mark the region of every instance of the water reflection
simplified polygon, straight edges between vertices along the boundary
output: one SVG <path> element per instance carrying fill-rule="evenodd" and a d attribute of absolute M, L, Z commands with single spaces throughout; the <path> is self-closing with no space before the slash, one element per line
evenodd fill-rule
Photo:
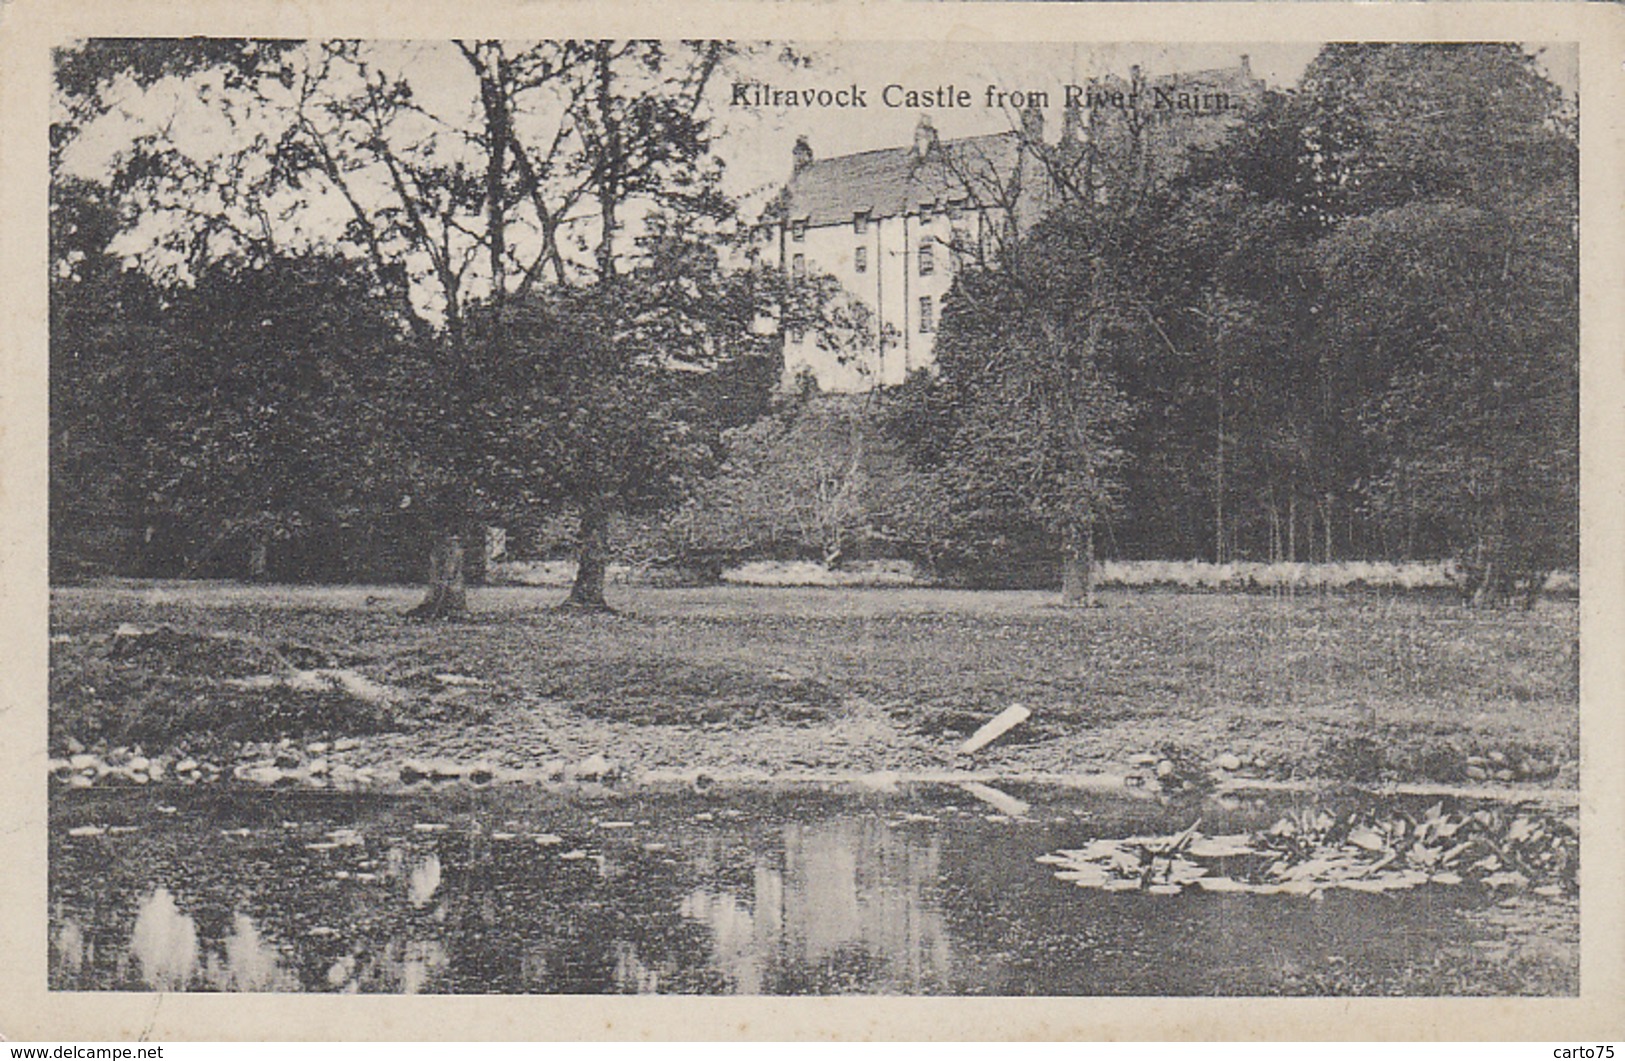
<path fill-rule="evenodd" d="M 632 994 L 654 994 L 660 990 L 661 976 L 659 971 L 645 964 L 641 959 L 634 944 L 626 940 L 615 940 L 611 948 L 614 960 L 614 982 L 620 992 Z M 759 993 L 747 988 L 745 993 Z"/>
<path fill-rule="evenodd" d="M 710 893 L 700 888 L 685 898 L 684 914 L 706 923 L 711 930 L 716 961 L 744 994 L 764 990 L 764 963 L 776 960 L 779 975 L 797 969 L 825 974 L 837 990 L 842 972 L 859 971 L 871 982 L 877 974 L 899 990 L 914 992 L 943 988 L 950 978 L 949 946 L 936 888 L 941 868 L 939 847 L 933 836 L 921 841 L 872 820 L 787 824 L 781 832 L 783 868 L 760 862 L 754 867 L 752 901 L 746 905 L 729 892 Z"/>
<path fill-rule="evenodd" d="M 905 837 L 873 819 L 785 824 L 772 847 L 750 855 L 749 886 L 717 887 L 713 879 L 741 877 L 720 844 L 708 844 L 698 860 L 708 881 L 681 896 L 676 912 L 707 929 L 710 964 L 731 992 L 753 994 L 791 990 L 871 990 L 880 985 L 901 992 L 944 991 L 950 982 L 950 945 L 936 890 L 941 864 L 938 842 Z M 620 991 L 646 993 L 664 989 L 663 969 L 644 958 L 630 941 L 615 941 L 615 985 Z"/>
<path fill-rule="evenodd" d="M 186 912 L 171 889 L 161 885 L 146 893 L 136 904 L 133 921 L 126 944 L 117 947 L 113 986 L 164 991 L 205 990 L 260 992 L 300 990 L 300 981 L 287 967 L 282 953 L 247 914 L 234 912 L 225 932 L 216 940 L 200 934 L 198 918 Z M 76 987 L 81 976 L 94 976 L 98 965 L 92 931 L 77 917 L 59 911 L 53 930 L 53 986 Z"/>
<path fill-rule="evenodd" d="M 1057 880 L 1035 857 L 1093 835 L 1134 835 L 1175 821 L 1161 808 L 1117 800 L 1015 824 L 938 803 L 904 808 L 825 794 L 777 801 L 727 815 L 664 797 L 612 815 L 545 794 L 486 792 L 449 809 L 441 796 L 364 803 L 332 797 L 314 804 L 256 792 L 236 804 L 213 796 L 173 815 L 150 814 L 137 834 L 70 838 L 69 826 L 95 821 L 114 798 L 94 793 L 53 794 L 51 986 L 60 989 L 376 992 L 552 992 L 1149 994 L 1436 992 L 1465 982 L 1450 963 L 1473 958 L 1479 935 L 1462 913 L 1493 902 L 1457 892 L 1326 898 L 1122 895 L 1083 891 Z M 1573 990 L 1576 950 L 1547 960 L 1553 990 Z M 640 820 L 636 829 L 598 827 L 610 818 Z M 1514 991 L 1524 970 L 1495 981 Z M 119 794 L 121 814 L 144 796 Z"/>
<path fill-rule="evenodd" d="M 190 986 L 198 964 L 198 936 L 195 920 L 180 911 L 168 888 L 159 886 L 141 904 L 131 937 L 129 955 L 139 966 L 141 981 L 159 991 L 179 991 Z"/>
<path fill-rule="evenodd" d="M 281 957 L 275 946 L 263 938 L 259 930 L 249 917 L 241 912 L 234 914 L 231 931 L 224 940 L 224 964 L 211 964 L 209 977 L 212 985 L 224 990 L 251 991 L 285 991 L 297 989 L 297 980 L 282 966 Z"/>
<path fill-rule="evenodd" d="M 438 855 L 432 854 L 414 866 L 408 877 L 408 899 L 413 907 L 421 909 L 430 901 L 440 886 L 442 877 L 441 861 Z"/>
<path fill-rule="evenodd" d="M 85 964 L 88 947 L 83 928 L 76 919 L 64 916 L 59 906 L 53 909 L 52 957 L 55 968 L 70 978 L 76 978 Z"/>
<path fill-rule="evenodd" d="M 400 972 L 396 980 L 402 993 L 415 994 L 430 989 L 446 969 L 449 959 L 444 945 L 439 940 L 412 940 L 405 943 Z"/>
<path fill-rule="evenodd" d="M 762 910 L 760 919 L 751 902 L 739 898 L 729 891 L 716 892 L 700 887 L 684 897 L 678 909 L 682 915 L 710 928 L 713 960 L 729 976 L 736 991 L 746 994 L 762 994 L 762 961 L 772 954 L 778 935 L 769 929 L 769 920 L 777 911 L 770 907 Z M 622 940 L 617 953 L 617 983 L 623 991 L 647 993 L 658 988 L 658 974 L 639 961 L 634 949 Z M 777 881 L 777 871 L 758 869 L 758 882 L 765 878 Z"/>

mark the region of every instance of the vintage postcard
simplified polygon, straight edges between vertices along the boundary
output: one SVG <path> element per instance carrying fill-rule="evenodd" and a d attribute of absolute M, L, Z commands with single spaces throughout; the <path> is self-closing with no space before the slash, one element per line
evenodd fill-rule
<path fill-rule="evenodd" d="M 1604 5 L 557 5 L 15 4 L 3 9 L 4 347 L 4 867 L 0 1035 L 10 1039 L 689 1038 L 1619 1038 L 1623 969 L 1619 314 L 1625 17 Z"/>

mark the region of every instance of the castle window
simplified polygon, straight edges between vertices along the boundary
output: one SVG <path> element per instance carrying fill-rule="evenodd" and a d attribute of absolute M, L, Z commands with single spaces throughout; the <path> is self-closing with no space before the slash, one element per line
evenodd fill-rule
<path fill-rule="evenodd" d="M 919 207 L 919 219 L 921 225 L 929 225 L 933 218 L 935 203 L 922 202 Z"/>
<path fill-rule="evenodd" d="M 801 344 L 805 338 L 805 329 L 800 325 L 791 325 L 787 330 L 787 337 L 790 342 L 794 344 Z"/>
<path fill-rule="evenodd" d="M 856 272 L 863 273 L 867 270 L 867 246 L 858 246 L 854 252 L 854 267 Z"/>
<path fill-rule="evenodd" d="M 922 243 L 918 252 L 919 274 L 923 276 L 931 275 L 935 272 L 934 251 L 931 243 Z"/>
<path fill-rule="evenodd" d="M 865 234 L 867 230 L 869 221 L 869 211 L 859 211 L 854 214 L 854 231 L 856 235 L 861 236 Z"/>
<path fill-rule="evenodd" d="M 922 296 L 919 301 L 919 331 L 923 334 L 931 333 L 933 329 L 933 300 L 931 296 Z"/>
<path fill-rule="evenodd" d="M 804 241 L 806 236 L 807 224 L 806 220 L 799 220 L 792 223 L 792 240 L 799 242 Z"/>
<path fill-rule="evenodd" d="M 805 278 L 806 274 L 806 262 L 804 254 L 796 253 L 792 259 L 792 277 L 797 280 L 801 280 Z"/>

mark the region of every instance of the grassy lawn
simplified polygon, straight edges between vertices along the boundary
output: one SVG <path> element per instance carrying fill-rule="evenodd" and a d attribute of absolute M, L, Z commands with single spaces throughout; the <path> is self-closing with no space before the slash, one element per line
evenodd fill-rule
<path fill-rule="evenodd" d="M 1234 752 L 1275 776 L 1462 781 L 1478 756 L 1503 756 L 1525 781 L 1572 784 L 1578 752 L 1578 609 L 1574 601 L 1543 600 L 1534 611 L 1472 612 L 1442 600 L 1412 595 L 1230 595 L 1124 591 L 1107 593 L 1099 610 L 1062 609 L 1053 594 L 922 589 L 621 588 L 610 617 L 554 613 L 560 590 L 491 587 L 473 593 L 473 622 L 417 624 L 398 615 L 418 594 L 407 587 L 253 587 L 203 582 L 60 588 L 52 596 L 52 682 L 52 746 L 57 755 L 67 740 L 187 746 L 208 740 L 388 731 L 392 748 L 512 757 L 595 750 L 641 764 L 746 763 L 764 768 L 842 763 L 894 769 L 940 761 L 961 735 L 1013 701 L 1032 708 L 1033 719 L 989 750 L 981 761 L 1034 769 L 1087 769 L 1167 746 L 1198 757 Z M 270 670 L 266 651 L 306 666 L 346 666 L 401 692 L 388 712 L 347 710 L 331 695 L 235 690 L 219 680 Z M 124 622 L 235 636 L 225 657 L 115 658 L 112 631 Z M 449 673 L 479 678 L 484 685 L 449 688 L 434 676 Z"/>

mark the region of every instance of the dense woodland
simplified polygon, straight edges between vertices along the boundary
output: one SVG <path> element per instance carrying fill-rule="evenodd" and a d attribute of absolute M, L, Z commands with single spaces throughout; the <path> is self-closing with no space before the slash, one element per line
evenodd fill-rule
<path fill-rule="evenodd" d="M 1525 50 L 1499 45 L 1330 45 L 1291 91 L 1270 92 L 1222 142 L 1174 165 L 1147 165 L 1134 118 L 1081 154 L 1043 152 L 1058 203 L 1048 216 L 1008 232 L 991 257 L 962 263 L 942 315 L 935 368 L 892 390 L 845 397 L 780 387 L 777 330 L 810 327 L 834 351 L 868 329 L 862 307 L 819 278 L 793 284 L 752 253 L 720 188 L 706 98 L 738 47 L 602 41 L 449 44 L 479 87 L 467 127 L 448 127 L 419 105 L 408 75 L 384 73 L 364 46 L 349 43 L 97 41 L 59 52 L 51 218 L 51 554 L 53 578 L 99 573 L 358 579 L 434 577 L 425 613 L 456 614 L 484 551 L 466 545 L 486 525 L 504 525 L 516 551 L 567 548 L 580 562 L 574 604 L 601 607 L 609 559 L 707 569 L 753 557 L 908 558 L 968 582 L 1039 565 L 1075 601 L 1089 598 L 1096 557 L 1232 560 L 1452 559 L 1479 602 L 1528 596 L 1548 571 L 1578 562 L 1578 111 Z M 61 158 L 122 100 L 179 83 L 215 102 L 236 146 L 204 155 L 159 132 L 134 138 L 101 176 L 72 175 Z M 563 221 L 585 211 L 596 223 L 588 237 Z"/>

